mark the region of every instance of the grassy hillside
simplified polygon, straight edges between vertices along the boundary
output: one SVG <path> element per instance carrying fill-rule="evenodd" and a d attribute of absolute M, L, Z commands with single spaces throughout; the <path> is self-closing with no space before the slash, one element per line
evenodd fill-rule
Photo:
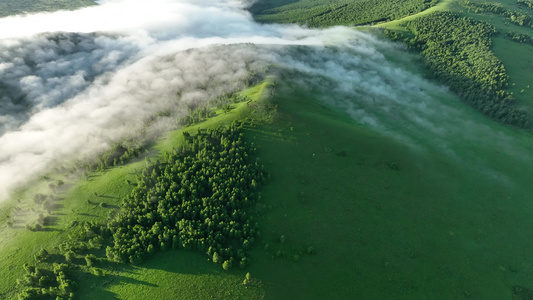
<path fill-rule="evenodd" d="M 478 158 L 486 166 L 480 167 L 472 161 L 463 163 L 432 144 L 432 137 L 413 132 L 407 133 L 420 138 L 424 146 L 434 149 L 428 156 L 356 125 L 333 106 L 322 105 L 316 94 L 299 89 L 297 85 L 279 83 L 279 113 L 274 122 L 250 131 L 249 136 L 261 149 L 259 155 L 272 178 L 263 191 L 266 208 L 262 219 L 263 239 L 250 270 L 265 282 L 265 291 L 268 299 L 286 299 L 299 298 L 322 299 L 330 297 L 338 299 L 484 299 L 522 299 L 533 287 L 529 281 L 532 271 L 529 256 L 532 206 L 528 196 L 532 191 L 528 181 L 533 178 L 530 168 L 522 159 L 498 150 L 497 142 L 488 147 L 467 143 L 458 146 L 459 156 Z M 504 129 L 513 142 L 532 149 L 533 145 L 530 135 Z M 487 125 L 497 132 L 501 126 L 473 113 L 473 123 Z M 491 176 L 489 170 L 501 172 L 507 180 Z M 456 103 L 448 93 L 442 101 Z M 308 248 L 313 247 L 314 255 L 307 255 Z M 459 138 L 449 135 L 450 141 Z"/>
<path fill-rule="evenodd" d="M 65 10 L 70 10 L 88 6 L 96 4 L 93 0 L 19 0 L 15 1 L 5 0 L 0 0 L 0 17 L 19 14 L 48 11 Z"/>
<path fill-rule="evenodd" d="M 13 299 L 22 287 L 15 282 L 29 272 L 22 265 L 32 264 L 43 270 L 54 268 L 53 263 L 68 263 L 71 267 L 68 277 L 77 282 L 76 297 L 80 299 L 145 299 L 147 294 L 156 299 L 396 299 L 531 299 L 533 268 L 531 253 L 533 242 L 532 163 L 528 157 L 533 149 L 533 140 L 528 132 L 497 123 L 477 112 L 448 92 L 436 91 L 426 104 L 443 104 L 443 117 L 428 121 L 442 135 L 440 140 L 429 131 L 414 130 L 400 120 L 381 120 L 395 128 L 395 134 L 412 138 L 416 145 L 403 143 L 393 134 L 385 135 L 360 124 L 335 103 L 336 96 L 318 87 L 304 87 L 297 79 L 307 74 L 287 74 L 281 69 L 276 79 L 269 79 L 239 94 L 253 101 L 232 104 L 206 120 L 166 134 L 141 157 L 126 164 L 81 176 L 59 168 L 0 205 L 0 298 Z M 131 193 L 136 176 L 146 167 L 173 149 L 184 145 L 184 131 L 190 134 L 228 124 L 235 120 L 246 121 L 245 139 L 259 149 L 253 158 L 259 159 L 269 176 L 260 193 L 260 201 L 249 211 L 257 221 L 261 234 L 250 253 L 250 263 L 246 269 L 223 270 L 203 253 L 183 250 L 158 251 L 141 265 L 120 264 L 106 258 L 104 241 L 87 242 L 84 249 L 76 249 L 70 261 L 60 248 L 77 247 L 85 222 L 108 222 L 119 211 L 123 198 Z M 509 92 L 528 94 L 514 91 L 528 83 L 527 67 L 504 46 L 515 41 L 497 33 L 492 40 L 492 48 L 506 67 L 514 61 L 516 69 L 509 68 Z M 469 12 L 456 2 L 448 2 L 446 7 L 479 20 L 496 16 Z M 395 29 L 422 31 L 414 22 L 427 13 L 400 23 L 387 23 Z M 530 28 L 508 24 L 502 16 L 502 24 L 494 23 L 494 27 L 506 26 L 526 35 Z M 424 73 L 411 59 L 397 59 L 416 74 Z M 447 120 L 444 111 L 460 111 L 461 120 Z M 46 259 L 35 259 L 41 248 L 51 253 Z M 248 271 L 252 275 L 251 284 L 242 285 Z M 269 10 L 286 3 L 271 0 Z M 520 47 L 517 53 L 527 54 L 529 47 Z M 418 39 L 417 44 L 427 43 L 428 39 Z M 89 261 L 84 254 L 95 255 Z M 522 72 L 524 80 L 516 79 Z M 32 231 L 38 223 L 42 228 Z M 38 194 L 50 196 L 44 200 Z M 505 7 L 514 7 L 510 1 Z"/>
<path fill-rule="evenodd" d="M 528 114 L 532 111 L 530 86 L 533 80 L 526 57 L 533 46 L 533 30 L 531 29 L 533 12 L 528 1 L 509 1 L 447 0 L 431 2 L 409 1 L 405 2 L 355 1 L 273 1 L 263 0 L 255 3 L 250 10 L 259 22 L 297 23 L 315 27 L 339 25 L 353 25 L 373 23 L 381 23 L 379 26 L 400 34 L 407 45 L 421 52 L 425 57 L 430 76 L 451 87 L 462 99 L 486 114 L 504 123 L 526 128 L 530 126 Z M 457 44 L 450 43 L 450 34 L 460 25 L 457 20 L 465 16 L 479 22 L 470 30 L 464 28 L 458 29 L 466 33 L 466 37 L 458 37 Z M 491 71 L 483 70 L 484 75 L 478 76 L 480 80 L 469 78 L 470 69 L 485 69 L 503 69 L 504 78 L 492 80 L 489 85 L 484 85 L 482 77 L 491 75 Z M 479 43 L 472 39 L 481 24 L 494 28 L 483 48 L 460 46 Z M 455 13 L 446 26 L 442 25 L 443 20 L 433 20 L 445 10 Z M 433 34 L 431 38 L 417 36 L 416 24 Z M 410 40 L 415 34 L 417 41 Z"/>

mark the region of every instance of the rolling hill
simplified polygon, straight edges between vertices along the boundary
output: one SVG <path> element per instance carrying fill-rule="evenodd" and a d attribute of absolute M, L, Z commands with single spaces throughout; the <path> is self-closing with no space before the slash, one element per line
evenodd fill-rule
<path fill-rule="evenodd" d="M 175 119 L 177 126 L 141 143 L 127 143 L 103 153 L 83 169 L 73 163 L 56 167 L 0 204 L 0 297 L 8 299 L 143 299 L 149 294 L 158 299 L 531 299 L 533 209 L 531 179 L 533 141 L 529 127 L 529 86 L 531 74 L 526 54 L 531 49 L 528 1 L 491 3 L 468 1 L 258 1 L 250 9 L 257 21 L 268 23 L 294 23 L 317 27 L 340 25 L 377 24 L 356 29 L 364 32 L 342 45 L 290 46 L 272 52 L 278 56 L 262 73 L 246 74 L 246 83 L 206 105 L 190 108 L 186 116 Z M 172 112 L 160 111 L 145 124 L 173 116 Z M 147 137 L 145 130 L 137 136 Z"/>

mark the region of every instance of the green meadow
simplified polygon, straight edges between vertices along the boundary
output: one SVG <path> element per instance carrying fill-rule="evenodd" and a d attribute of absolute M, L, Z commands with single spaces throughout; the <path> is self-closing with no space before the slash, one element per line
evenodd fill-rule
<path fill-rule="evenodd" d="M 528 291 L 533 264 L 530 258 L 532 221 L 530 195 L 531 163 L 497 148 L 467 143 L 458 145 L 455 149 L 469 159 L 474 157 L 485 165 L 467 164 L 442 152 L 427 141 L 432 155 L 424 154 L 362 126 L 334 107 L 320 101 L 316 94 L 296 89 L 288 80 L 278 82 L 275 97 L 266 89 L 268 82 L 251 90 L 258 102 L 277 106 L 277 112 L 261 109 L 259 105 L 238 104 L 229 113 L 223 113 L 188 129 L 192 131 L 229 122 L 234 118 L 256 117 L 256 125 L 246 129 L 246 139 L 259 147 L 257 155 L 270 177 L 261 191 L 261 200 L 254 209 L 262 234 L 250 255 L 251 263 L 246 269 L 225 271 L 205 258 L 203 254 L 177 250 L 160 251 L 141 265 L 109 263 L 101 253 L 94 266 L 104 271 L 101 277 L 88 272 L 80 256 L 74 273 L 78 287 L 77 296 L 81 299 L 142 299 L 146 292 L 158 299 L 281 299 L 334 297 L 340 299 L 362 298 L 421 299 L 513 299 Z M 59 201 L 54 223 L 39 232 L 5 228 L 2 245 L 9 250 L 1 261 L 4 274 L 10 274 L 3 287 L 4 295 L 10 297 L 14 281 L 23 274 L 20 264 L 30 260 L 40 247 L 51 249 L 67 237 L 72 221 L 103 220 L 120 204 L 120 200 L 131 188 L 125 183 L 147 160 L 142 160 L 94 174 L 76 183 L 60 194 L 64 199 Z M 440 96 L 470 114 L 474 122 L 510 136 L 511 144 L 529 149 L 533 147 L 529 134 L 489 120 L 448 94 Z M 149 152 L 152 157 L 181 142 L 177 131 L 164 136 Z M 241 285 L 248 271 L 259 284 L 251 286 Z M 9 241 L 9 233 L 17 233 L 17 238 Z M 487 171 L 497 171 L 501 178 L 495 177 Z"/>

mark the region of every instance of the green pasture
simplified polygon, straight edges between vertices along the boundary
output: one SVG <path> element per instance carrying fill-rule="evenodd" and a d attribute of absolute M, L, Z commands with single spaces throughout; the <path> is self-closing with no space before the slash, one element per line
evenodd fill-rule
<path fill-rule="evenodd" d="M 482 170 L 449 157 L 437 149 L 430 155 L 422 155 L 400 144 L 354 124 L 332 107 L 327 107 L 316 102 L 315 96 L 303 91 L 296 91 L 290 86 L 281 90 L 278 98 L 279 112 L 274 122 L 249 131 L 249 138 L 261 148 L 259 156 L 272 177 L 263 190 L 264 211 L 260 224 L 263 234 L 262 243 L 255 248 L 250 270 L 265 282 L 265 292 L 268 299 L 467 299 L 515 299 L 517 286 L 533 289 L 529 280 L 533 274 L 533 262 L 530 258 L 533 204 L 528 197 L 532 189 L 527 182 L 533 179 L 529 163 L 498 151 L 496 147 L 488 149 L 467 143 L 457 146 L 465 157 L 472 155 L 510 178 L 513 187 L 488 175 Z M 501 125 L 486 119 L 449 95 L 447 100 L 471 113 L 474 121 L 501 130 Z M 510 129 L 503 129 L 507 134 L 516 136 L 516 142 L 533 147 L 530 136 Z M 313 247 L 315 254 L 307 254 L 308 247 Z"/>

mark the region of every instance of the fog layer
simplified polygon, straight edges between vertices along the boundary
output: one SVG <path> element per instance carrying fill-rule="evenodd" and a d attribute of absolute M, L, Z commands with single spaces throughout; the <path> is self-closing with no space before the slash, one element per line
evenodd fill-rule
<path fill-rule="evenodd" d="M 448 91 L 409 72 L 387 59 L 384 53 L 398 57 L 408 57 L 402 48 L 353 29 L 339 27 L 323 30 L 312 30 L 296 26 L 262 25 L 255 23 L 245 8 L 250 3 L 245 1 L 129 0 L 104 0 L 97 6 L 74 11 L 10 17 L 1 19 L 0 44 L 0 197 L 4 199 L 13 188 L 47 172 L 50 167 L 72 159 L 88 157 L 105 149 L 116 140 L 132 134 L 144 125 L 146 120 L 162 111 L 172 110 L 171 117 L 160 117 L 153 126 L 175 125 L 175 119 L 190 109 L 204 104 L 220 93 L 241 88 L 249 72 L 263 73 L 270 66 L 278 66 L 304 74 L 298 81 L 302 88 L 316 87 L 324 102 L 345 111 L 361 124 L 423 151 L 422 140 L 431 137 L 443 152 L 456 156 L 457 149 L 448 137 L 464 135 L 468 127 L 469 136 L 489 134 L 505 143 L 507 138 L 485 127 L 467 122 L 466 112 L 442 102 L 439 97 Z"/>

